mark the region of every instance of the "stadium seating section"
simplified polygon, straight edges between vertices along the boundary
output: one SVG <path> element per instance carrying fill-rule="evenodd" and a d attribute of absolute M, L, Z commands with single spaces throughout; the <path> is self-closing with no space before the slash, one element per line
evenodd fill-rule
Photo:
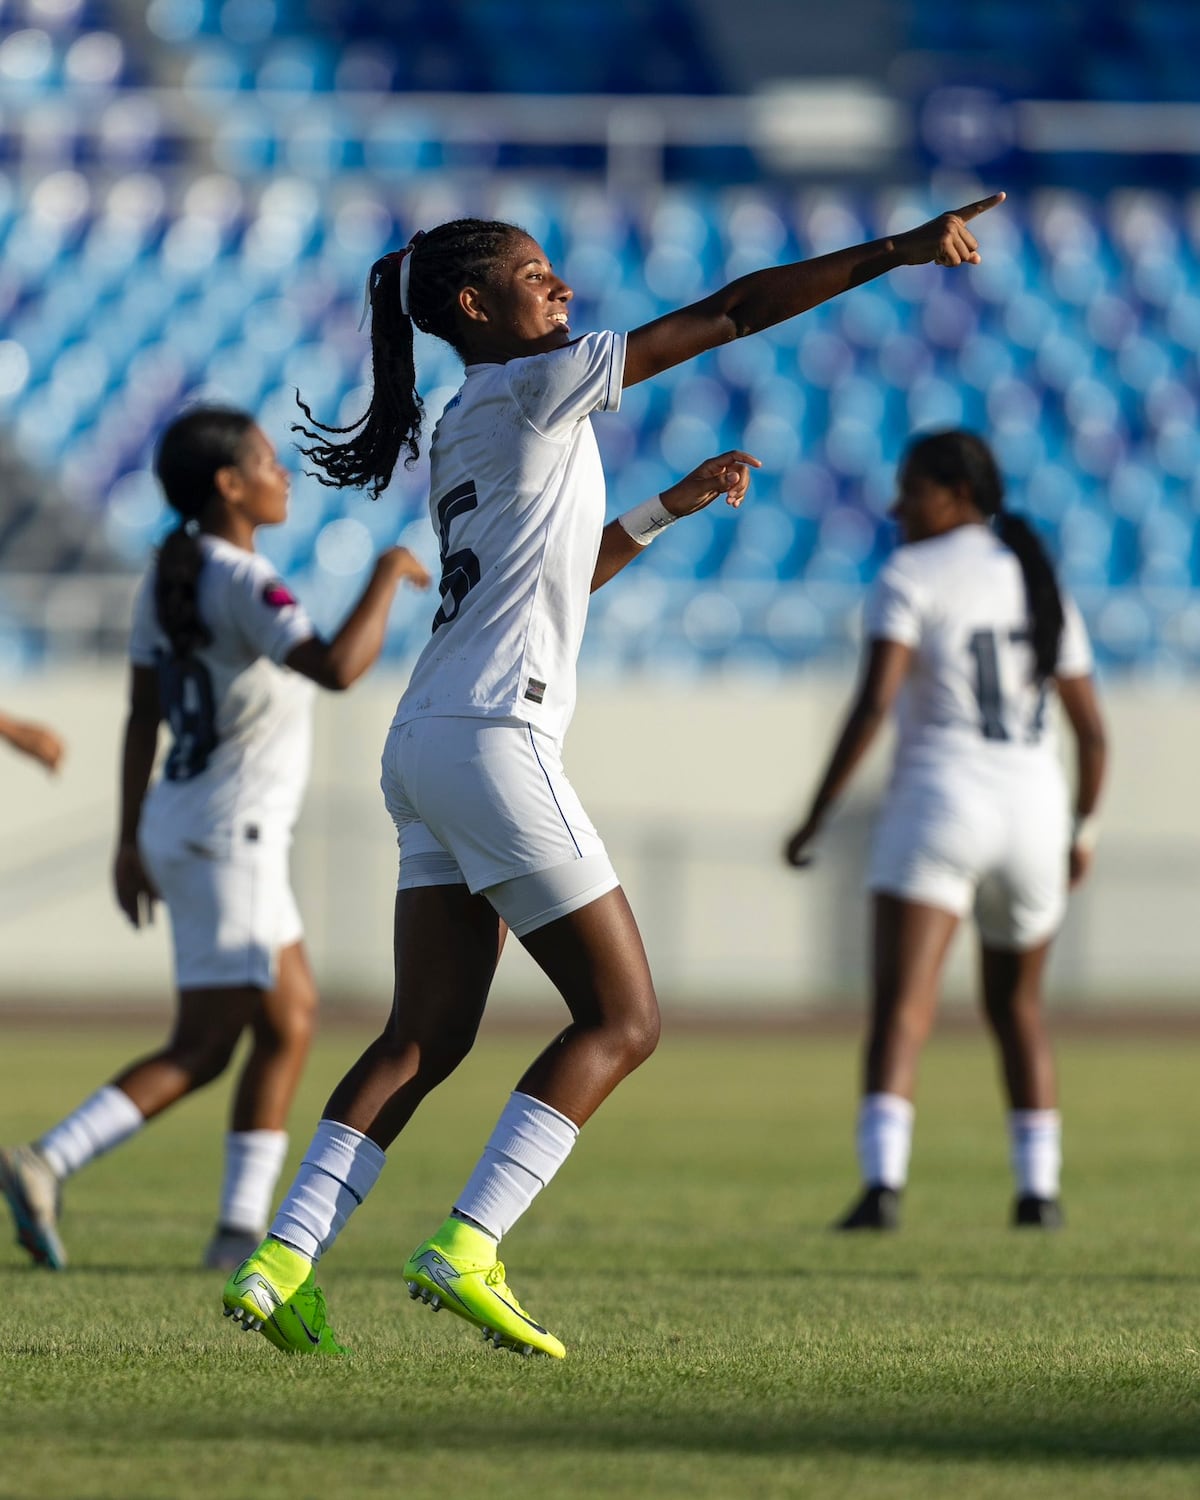
<path fill-rule="evenodd" d="M 495 173 L 485 191 L 464 187 L 416 154 L 388 180 L 348 167 L 323 181 L 272 160 L 180 161 L 176 143 L 133 105 L 148 96 L 124 88 L 171 76 L 186 88 L 230 87 L 252 112 L 257 89 L 539 89 L 558 85 L 514 38 L 513 4 L 497 0 L 429 7 L 412 0 L 325 0 L 318 17 L 348 38 L 338 49 L 314 40 L 317 9 L 281 0 L 151 0 L 145 38 L 121 41 L 112 10 L 89 0 L 16 0 L 0 48 L 0 422 L 24 460 L 52 474 L 134 570 L 165 523 L 146 463 L 154 435 L 183 399 L 203 393 L 254 409 L 297 469 L 292 521 L 264 544 L 327 625 L 340 614 L 371 551 L 401 534 L 429 555 L 425 464 L 400 473 L 380 504 L 320 487 L 288 445 L 297 389 L 325 421 L 348 423 L 363 411 L 366 339 L 357 329 L 367 265 L 425 223 L 480 210 L 519 222 L 540 238 L 576 291 L 575 328 L 632 327 L 760 264 L 810 255 L 914 223 L 942 205 L 905 190 L 886 194 L 715 183 L 672 183 L 652 201 L 621 198 L 586 178 Z M 642 499 L 714 451 L 742 445 L 765 462 L 751 502 L 738 517 L 715 506 L 648 551 L 636 579 L 597 594 L 586 654 L 595 669 L 776 670 L 807 661 L 849 658 L 863 589 L 893 542 L 887 516 L 896 457 L 912 430 L 961 423 L 991 435 L 1010 483 L 1012 503 L 1034 516 L 1088 617 L 1104 667 L 1200 667 L 1200 386 L 1200 205 L 1135 189 L 1093 197 L 1050 188 L 990 216 L 984 266 L 960 275 L 929 268 L 898 272 L 794 321 L 626 393 L 620 412 L 596 421 L 614 508 Z M 717 88 L 718 75 L 699 51 L 681 4 L 645 4 L 659 16 L 660 48 L 639 51 L 623 24 L 640 7 L 581 7 L 560 78 L 580 90 Z M 54 99 L 95 97 L 104 122 L 36 175 L 5 164 L 7 130 L 40 108 L 52 141 Z M 963 8 L 913 6 L 913 45 L 961 53 L 990 48 L 1000 28 L 1029 24 L 1032 7 L 985 3 Z M 1188 19 L 1200 9 L 1140 0 L 1112 47 L 1149 35 L 1155 56 L 1195 59 Z M 430 425 L 460 379 L 452 353 L 425 339 L 418 352 Z M 425 601 L 397 610 L 389 652 L 404 660 L 426 637 Z M 251 128 L 240 137 L 247 153 L 271 149 Z M 518 7 L 552 25 L 550 0 Z M 19 649 L 34 658 L 47 644 L 21 635 Z"/>

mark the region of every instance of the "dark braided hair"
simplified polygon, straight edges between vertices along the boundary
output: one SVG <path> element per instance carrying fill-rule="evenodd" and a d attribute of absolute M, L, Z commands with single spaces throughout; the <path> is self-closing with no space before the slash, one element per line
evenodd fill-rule
<path fill-rule="evenodd" d="M 964 430 L 946 430 L 918 438 L 908 447 L 903 464 L 947 487 L 965 486 L 976 508 L 991 521 L 996 534 L 1016 555 L 1023 575 L 1031 621 L 1036 674 L 1040 682 L 1055 674 L 1064 619 L 1063 605 L 1053 565 L 1036 532 L 1023 517 L 1004 508 L 1004 483 L 990 448 L 978 435 Z"/>
<path fill-rule="evenodd" d="M 219 469 L 238 464 L 245 436 L 256 424 L 251 416 L 235 409 L 197 405 L 174 420 L 163 433 L 155 454 L 154 469 L 169 505 L 179 514 L 181 524 L 167 536 L 159 551 L 154 585 L 156 615 L 177 659 L 187 656 L 213 639 L 198 610 L 198 583 L 204 559 L 198 540 L 199 524 L 203 511 L 217 493 L 216 476 Z"/>
<path fill-rule="evenodd" d="M 487 284 L 520 229 L 508 223 L 468 218 L 450 221 L 415 237 L 409 254 L 409 315 L 400 308 L 400 272 L 405 252 L 393 252 L 374 262 L 369 275 L 373 393 L 365 415 L 344 428 L 319 422 L 297 391 L 297 402 L 311 427 L 296 423 L 291 429 L 311 441 L 309 446 L 298 445 L 300 452 L 324 472 L 313 475 L 323 484 L 334 487 L 368 488 L 376 500 L 387 486 L 402 451 L 407 449 L 406 468 L 418 459 L 424 406 L 417 392 L 413 345 L 413 327 L 441 338 L 465 358 L 456 317 L 458 292 L 470 284 Z M 353 434 L 345 442 L 332 442 L 322 435 Z"/>

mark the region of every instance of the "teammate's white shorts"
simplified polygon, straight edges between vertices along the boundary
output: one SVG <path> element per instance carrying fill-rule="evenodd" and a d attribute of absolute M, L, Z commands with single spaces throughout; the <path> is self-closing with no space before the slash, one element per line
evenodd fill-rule
<path fill-rule="evenodd" d="M 400 854 L 399 889 L 465 883 L 472 893 L 482 892 L 518 938 L 589 903 L 619 885 L 602 842 L 562 768 L 561 747 L 520 720 L 473 717 L 427 717 L 392 727 L 384 747 L 381 782 L 387 806 L 396 825 Z"/>
<path fill-rule="evenodd" d="M 1007 786 L 971 784 L 950 773 L 940 782 L 911 783 L 889 790 L 875 829 L 867 880 L 870 890 L 933 906 L 962 917 L 973 911 L 982 939 L 987 945 L 1016 952 L 1034 948 L 1051 937 L 1062 923 L 1067 901 L 1069 822 L 1066 788 L 1061 778 L 1049 776 Z"/>
<path fill-rule="evenodd" d="M 147 873 L 164 900 L 170 915 L 178 989 L 254 987 L 268 991 L 274 986 L 279 951 L 301 940 L 304 929 L 290 886 L 287 842 L 262 843 L 246 837 L 235 839 L 231 848 L 220 853 L 153 825 L 139 831 L 139 849 Z"/>

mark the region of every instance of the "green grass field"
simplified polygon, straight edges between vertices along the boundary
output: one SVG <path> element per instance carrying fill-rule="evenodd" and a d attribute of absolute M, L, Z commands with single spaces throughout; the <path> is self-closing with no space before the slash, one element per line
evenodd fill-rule
<path fill-rule="evenodd" d="M 442 1496 L 699 1497 L 1189 1497 L 1200 1494 L 1200 1059 L 1192 1040 L 1074 1040 L 1059 1048 L 1066 1126 L 1068 1230 L 1054 1237 L 1006 1228 L 1011 1187 L 993 1063 L 981 1035 L 940 1040 L 926 1057 L 904 1231 L 882 1240 L 832 1236 L 825 1226 L 855 1190 L 851 1129 L 856 1062 L 853 1038 L 704 1037 L 667 1032 L 658 1055 L 592 1121 L 566 1170 L 505 1243 L 517 1295 L 568 1343 L 566 1362 L 524 1360 L 485 1349 L 465 1324 L 409 1303 L 398 1273 L 405 1254 L 447 1211 L 533 1041 L 492 1033 L 393 1149 L 383 1181 L 322 1268 L 334 1328 L 355 1353 L 345 1361 L 288 1360 L 219 1317 L 220 1277 L 193 1268 L 214 1216 L 225 1089 L 219 1084 L 71 1182 L 63 1228 L 74 1267 L 61 1276 L 30 1270 L 14 1245 L 0 1247 L 0 1495 L 7 1497 L 255 1497 L 259 1500 Z M 155 1035 L 128 1027 L 102 1031 L 57 1024 L 52 1032 L 7 1028 L 0 1051 L 0 1140 L 22 1139 L 55 1119 Z M 293 1123 L 294 1164 L 333 1079 L 366 1038 L 348 1031 L 329 1033 L 316 1051 Z"/>

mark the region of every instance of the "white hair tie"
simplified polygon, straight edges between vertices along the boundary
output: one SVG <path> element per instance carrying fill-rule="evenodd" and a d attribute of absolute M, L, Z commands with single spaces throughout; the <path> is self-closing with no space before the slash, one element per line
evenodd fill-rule
<path fill-rule="evenodd" d="M 409 287 L 411 272 L 411 255 L 418 241 L 424 237 L 424 231 L 417 231 L 408 245 L 401 251 L 391 253 L 373 264 L 367 276 L 364 292 L 363 306 L 358 325 L 360 331 L 365 323 L 372 304 L 372 294 L 376 275 L 381 265 L 399 255 L 400 260 L 398 294 L 401 313 L 410 317 L 409 300 Z"/>

